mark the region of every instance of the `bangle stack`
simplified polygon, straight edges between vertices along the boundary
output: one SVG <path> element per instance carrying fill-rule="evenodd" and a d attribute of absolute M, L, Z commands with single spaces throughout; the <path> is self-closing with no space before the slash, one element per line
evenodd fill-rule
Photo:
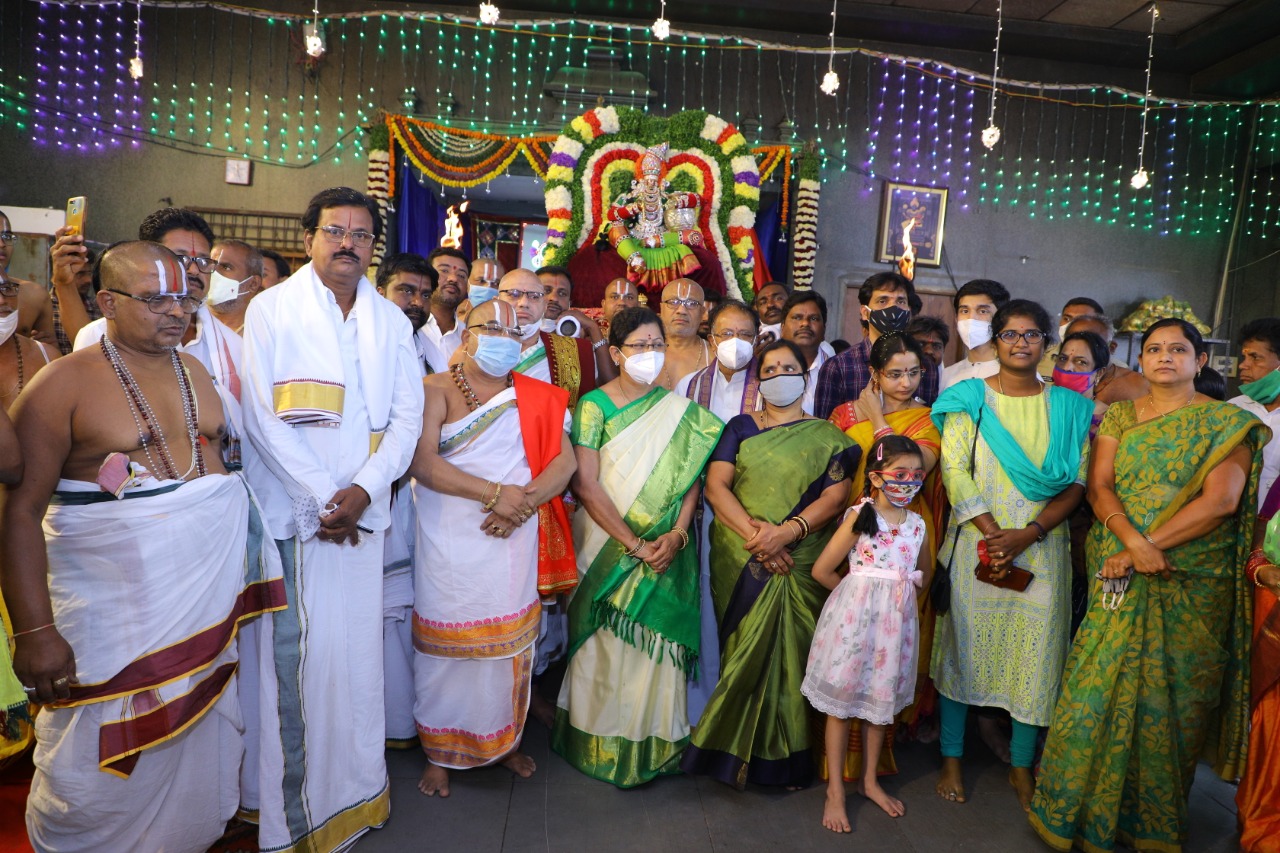
<path fill-rule="evenodd" d="M 1253 583 L 1257 588 L 1266 588 L 1258 576 L 1259 569 L 1266 567 L 1280 568 L 1268 560 L 1262 549 L 1258 548 L 1251 551 L 1245 566 L 1245 573 L 1246 579 Z"/>
<path fill-rule="evenodd" d="M 894 429 L 887 425 L 878 429 L 873 432 L 873 441 L 879 440 L 881 438 L 888 435 L 894 434 Z"/>
<path fill-rule="evenodd" d="M 500 498 L 501 494 L 501 483 L 487 482 L 480 496 L 483 510 L 487 512 L 492 510 Z M 492 498 L 485 500 L 485 495 L 491 485 L 495 488 Z"/>
<path fill-rule="evenodd" d="M 1120 511 L 1110 513 L 1104 520 L 1103 523 L 1105 529 L 1110 533 L 1109 523 L 1111 519 L 1118 515 L 1123 516 L 1126 514 Z"/>
<path fill-rule="evenodd" d="M 636 557 L 643 548 L 648 544 L 647 540 L 640 538 L 635 546 L 623 553 L 628 557 Z"/>
<path fill-rule="evenodd" d="M 671 532 L 675 532 L 682 540 L 682 544 L 678 550 L 685 550 L 683 549 L 689 545 L 689 536 L 685 529 L 679 526 L 674 526 Z"/>
<path fill-rule="evenodd" d="M 784 524 L 795 523 L 796 536 L 792 543 L 799 542 L 808 536 L 810 532 L 810 526 L 808 521 L 803 516 L 797 515 L 784 520 Z"/>

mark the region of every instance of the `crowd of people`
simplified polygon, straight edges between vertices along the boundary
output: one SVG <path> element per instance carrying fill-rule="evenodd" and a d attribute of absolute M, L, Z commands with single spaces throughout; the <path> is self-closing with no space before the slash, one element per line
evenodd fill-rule
<path fill-rule="evenodd" d="M 822 295 L 771 281 L 746 305 L 678 277 L 647 293 L 626 277 L 608 282 L 598 305 L 580 304 L 567 268 L 515 269 L 450 248 L 389 256 L 366 278 L 383 225 L 375 201 L 352 189 L 320 191 L 301 216 L 307 262 L 294 272 L 283 257 L 215 234 L 195 212 L 167 207 L 144 219 L 134 239 L 93 252 L 71 228 L 54 235 L 50 288 L 0 276 L 0 483 L 4 488 L 0 576 L 8 643 L 0 643 L 0 757 L 35 746 L 26 824 L 36 850 L 206 850 L 236 820 L 255 827 L 261 849 L 339 850 L 390 818 L 386 748 L 423 750 L 422 794 L 447 798 L 452 773 L 498 763 L 527 778 L 538 767 L 519 747 L 529 720 L 549 728 L 552 748 L 581 773 L 625 789 L 676 773 L 796 790 L 826 779 L 824 827 L 850 832 L 845 784 L 895 818 L 910 812 L 882 780 L 895 770 L 894 742 L 939 743 L 938 797 L 963 804 L 968 717 L 1006 761 L 1019 815 L 1052 849 L 1179 851 L 1186 840 L 1189 790 L 1200 760 L 1238 787 L 1242 851 L 1280 852 L 1280 519 L 1280 438 L 1280 317 L 1252 321 L 1240 331 L 1239 397 L 1212 383 L 1206 344 L 1193 325 L 1165 318 L 1142 332 L 1135 371 L 1116 358 L 1115 326 L 1092 297 L 1069 298 L 1058 317 L 993 280 L 971 280 L 954 293 L 954 323 L 926 315 L 910 280 L 892 271 L 870 276 L 858 291 L 862 339 L 828 342 Z M 0 213 L 0 271 L 6 270 L 14 235 Z M 942 364 L 954 334 L 963 357 Z"/>

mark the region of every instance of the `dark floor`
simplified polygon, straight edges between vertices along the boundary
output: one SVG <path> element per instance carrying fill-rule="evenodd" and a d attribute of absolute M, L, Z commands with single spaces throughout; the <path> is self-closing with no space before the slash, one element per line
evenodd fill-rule
<path fill-rule="evenodd" d="M 1006 780 L 1006 769 L 972 736 L 966 779 L 971 800 L 961 805 L 943 802 L 932 792 L 939 753 L 936 745 L 900 744 L 895 752 L 901 773 L 885 779 L 886 790 L 905 801 L 908 813 L 895 821 L 864 799 L 849 795 L 853 835 L 840 837 L 820 827 L 823 786 L 792 793 L 752 788 L 743 793 L 707 778 L 669 777 L 634 790 L 619 790 L 578 773 L 549 750 L 547 730 L 531 720 L 523 747 L 538 762 L 538 772 L 527 781 L 500 767 L 452 773 L 449 799 L 426 798 L 415 789 L 424 761 L 417 751 L 388 754 L 393 815 L 385 828 L 367 835 L 355 847 L 357 853 L 384 851 L 466 851 L 472 853 L 531 851 L 638 851 L 656 853 L 683 851 L 783 851 L 809 850 L 908 851 L 985 851 L 1013 853 L 1048 850 L 1031 831 Z M 1190 838 L 1185 853 L 1232 853 L 1236 850 L 1234 789 L 1202 766 L 1192 792 Z"/>

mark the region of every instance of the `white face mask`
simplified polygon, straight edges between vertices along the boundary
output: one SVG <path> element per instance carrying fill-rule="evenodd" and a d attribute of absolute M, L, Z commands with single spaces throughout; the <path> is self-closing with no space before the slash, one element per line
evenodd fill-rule
<path fill-rule="evenodd" d="M 717 359 L 728 371 L 737 371 L 749 364 L 753 354 L 752 345 L 746 341 L 735 337 L 721 342 L 717 347 Z"/>
<path fill-rule="evenodd" d="M 1058 340 L 1060 343 L 1066 335 L 1070 324 L 1068 321 L 1067 323 L 1062 323 L 1058 328 Z"/>
<path fill-rule="evenodd" d="M 527 341 L 539 334 L 542 329 L 541 321 L 532 321 L 521 326 L 521 341 Z"/>
<path fill-rule="evenodd" d="M 643 385 L 650 385 L 656 380 L 663 368 L 666 353 L 654 351 L 647 351 L 626 357 L 623 367 L 628 375 L 636 382 Z"/>
<path fill-rule="evenodd" d="M 241 295 L 240 287 L 252 276 L 238 282 L 227 277 L 215 270 L 211 275 L 206 300 L 210 305 L 217 306 L 232 302 Z"/>
<path fill-rule="evenodd" d="M 0 315 L 0 344 L 6 343 L 15 332 L 18 326 L 19 318 L 19 312 L 15 309 L 7 315 Z"/>
<path fill-rule="evenodd" d="M 957 330 L 961 340 L 967 349 L 973 349 L 992 341 L 992 324 L 987 321 L 966 318 L 957 321 Z"/>
<path fill-rule="evenodd" d="M 760 394 L 766 401 L 775 406 L 782 407 L 790 406 L 804 394 L 806 380 L 804 374 L 779 374 L 761 381 L 759 387 Z"/>
<path fill-rule="evenodd" d="M 540 323 L 540 331 L 549 334 L 557 334 L 557 321 L 549 318 L 544 317 Z"/>

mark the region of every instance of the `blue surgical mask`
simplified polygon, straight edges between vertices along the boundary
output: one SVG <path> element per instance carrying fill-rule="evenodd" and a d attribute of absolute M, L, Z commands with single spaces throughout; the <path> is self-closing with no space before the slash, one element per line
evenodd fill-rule
<path fill-rule="evenodd" d="M 518 363 L 521 353 L 521 343 L 505 335 L 477 335 L 477 350 L 470 357 L 483 372 L 492 377 L 501 377 L 507 375 Z"/>
<path fill-rule="evenodd" d="M 481 285 L 475 285 L 473 284 L 468 286 L 468 298 L 473 308 L 498 297 L 498 288 Z"/>

